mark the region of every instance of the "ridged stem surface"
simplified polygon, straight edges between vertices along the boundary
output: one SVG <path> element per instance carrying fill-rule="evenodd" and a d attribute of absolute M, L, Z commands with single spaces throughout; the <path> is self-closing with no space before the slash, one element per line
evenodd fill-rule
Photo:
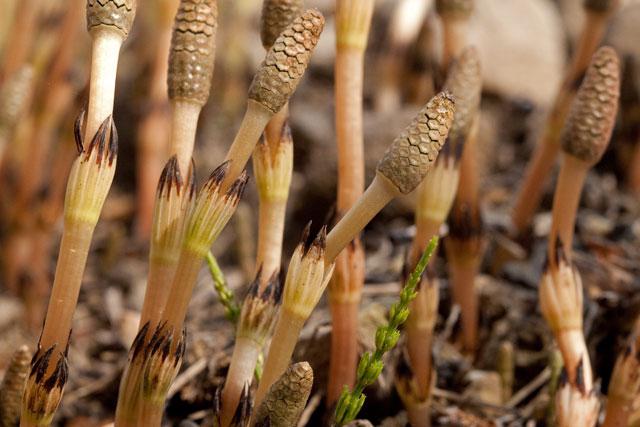
<path fill-rule="evenodd" d="M 188 101 L 173 101 L 172 126 L 170 155 L 177 155 L 181 175 L 187 177 L 190 172 L 191 160 L 193 153 L 198 121 L 201 110 L 201 106 L 195 103 Z"/>
<path fill-rule="evenodd" d="M 327 236 L 325 256 L 325 265 L 330 265 L 334 261 L 336 257 L 346 246 L 382 208 L 398 195 L 398 191 L 392 183 L 383 176 L 377 175 L 376 176 L 363 195 L 331 231 Z"/>
<path fill-rule="evenodd" d="M 222 394 L 221 426 L 225 427 L 229 426 L 240 400 L 245 384 L 251 384 L 253 377 L 257 361 L 261 351 L 261 347 L 253 340 L 243 337 L 237 337 L 230 365 Z"/>
<path fill-rule="evenodd" d="M 169 330 L 173 329 L 174 338 L 179 339 L 182 332 L 182 327 L 186 316 L 187 310 L 203 259 L 198 255 L 186 249 L 183 249 L 180 258 L 167 299 L 167 303 L 163 315 L 163 321 L 167 321 L 167 327 Z"/>
<path fill-rule="evenodd" d="M 285 223 L 286 201 L 261 199 L 259 206 L 259 218 L 258 241 L 256 261 L 256 268 L 262 268 L 263 277 L 266 281 L 274 272 L 279 271 L 281 262 L 283 236 Z"/>
<path fill-rule="evenodd" d="M 549 235 L 548 252 L 550 259 L 555 259 L 556 240 L 559 238 L 567 258 L 571 261 L 572 246 L 574 234 L 576 216 L 584 183 L 588 170 L 587 165 L 572 156 L 565 154 L 562 167 L 559 174 L 553 201 L 552 227 Z"/>
<path fill-rule="evenodd" d="M 358 314 L 360 303 L 360 297 L 353 301 L 331 301 L 330 305 L 332 320 L 331 347 L 330 367 L 329 372 L 330 381 L 327 392 L 327 398 L 328 402 L 335 403 L 339 398 L 343 388 L 345 385 L 352 388 L 355 383 L 356 375 L 356 367 L 358 359 Z"/>
<path fill-rule="evenodd" d="M 275 328 L 268 354 L 263 370 L 263 374 L 256 394 L 254 407 L 259 407 L 272 384 L 276 382 L 281 375 L 285 372 L 290 362 L 301 330 L 306 319 L 291 311 L 283 307 L 280 312 Z"/>
<path fill-rule="evenodd" d="M 156 325 L 160 322 L 163 311 L 166 305 L 170 289 L 177 267 L 177 263 L 171 263 L 167 261 L 151 260 L 149 265 L 148 282 L 146 288 L 146 292 L 141 313 L 140 326 L 141 327 L 148 322 L 152 325 Z"/>
<path fill-rule="evenodd" d="M 96 33 L 93 39 L 89 100 L 86 121 L 85 142 L 91 141 L 96 132 L 103 121 L 112 114 L 114 101 L 116 77 L 120 50 L 123 40 L 121 36 L 114 32 L 108 31 L 101 31 Z"/>
<path fill-rule="evenodd" d="M 238 177 L 245 167 L 247 162 L 251 156 L 257 142 L 273 114 L 261 104 L 249 99 L 247 103 L 247 109 L 237 134 L 229 150 L 225 159 L 230 161 L 229 168 L 221 185 L 220 192 L 226 192 L 230 186 Z"/>
<path fill-rule="evenodd" d="M 72 325 L 72 321 L 80 290 L 83 275 L 95 225 L 82 221 L 74 221 L 66 220 L 56 267 L 55 277 L 51 293 L 50 300 L 40 342 L 41 346 L 45 350 L 57 343 L 58 351 L 63 351 L 67 344 Z M 56 363 L 51 363 L 52 368 Z"/>

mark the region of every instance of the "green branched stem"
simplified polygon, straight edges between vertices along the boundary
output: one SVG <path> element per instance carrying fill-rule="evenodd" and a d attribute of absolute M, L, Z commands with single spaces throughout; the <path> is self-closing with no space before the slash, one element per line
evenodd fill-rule
<path fill-rule="evenodd" d="M 221 303 L 225 309 L 225 317 L 236 326 L 240 313 L 240 308 L 236 301 L 233 293 L 227 286 L 224 275 L 219 266 L 216 259 L 210 251 L 206 254 L 206 261 L 214 283 L 214 287 L 219 297 Z"/>
<path fill-rule="evenodd" d="M 400 336 L 399 328 L 408 318 L 410 311 L 409 307 L 411 302 L 417 295 L 416 289 L 433 253 L 434 253 L 438 243 L 438 237 L 433 237 L 408 280 L 400 293 L 399 301 L 393 304 L 389 311 L 389 319 L 387 325 L 379 327 L 376 332 L 374 353 L 367 352 L 362 356 L 358 365 L 356 383 L 352 391 L 345 386 L 336 407 L 334 417 L 336 426 L 342 426 L 355 419 L 363 405 L 366 398 L 363 392 L 365 388 L 374 383 L 383 370 L 383 355 L 394 348 Z"/>

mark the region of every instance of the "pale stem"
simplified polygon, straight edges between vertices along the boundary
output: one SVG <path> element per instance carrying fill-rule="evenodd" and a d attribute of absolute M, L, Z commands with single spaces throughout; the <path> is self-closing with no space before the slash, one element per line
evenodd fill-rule
<path fill-rule="evenodd" d="M 271 118 L 265 128 L 264 132 L 267 139 L 267 144 L 271 147 L 275 146 L 279 143 L 284 125 L 289 115 L 289 103 L 287 102 L 283 108 Z"/>
<path fill-rule="evenodd" d="M 445 17 L 442 19 L 443 29 L 443 54 L 442 63 L 445 70 L 448 68 L 452 60 L 458 56 L 466 45 L 467 39 L 467 26 L 468 20 L 465 18 L 455 18 Z"/>
<path fill-rule="evenodd" d="M 364 53 L 362 49 L 341 47 L 337 51 L 335 69 L 336 123 L 336 133 L 338 152 L 338 183 L 337 206 L 338 214 L 342 215 L 355 203 L 364 191 L 364 160 L 363 137 L 362 104 L 362 76 L 364 64 Z"/>
<path fill-rule="evenodd" d="M 254 407 L 258 408 L 262 402 L 271 386 L 285 371 L 290 363 L 300 332 L 306 319 L 283 307 L 280 312 L 270 346 L 263 370 L 263 374 L 256 394 Z"/>
<path fill-rule="evenodd" d="M 193 153 L 199 116 L 201 111 L 201 106 L 195 103 L 187 101 L 172 101 L 172 107 L 173 111 L 172 116 L 171 146 L 170 151 L 170 155 L 177 155 L 181 175 L 185 181 L 189 175 L 191 160 Z"/>
<path fill-rule="evenodd" d="M 328 404 L 331 405 L 337 401 L 345 385 L 351 388 L 355 385 L 356 373 L 355 368 L 357 364 L 358 356 L 358 312 L 360 299 L 358 298 L 354 301 L 344 301 L 332 300 L 330 305 L 332 322 L 330 367 L 329 376 L 330 380 L 328 385 L 327 396 Z"/>
<path fill-rule="evenodd" d="M 106 118 L 111 115 L 113 110 L 116 78 L 118 63 L 120 49 L 123 41 L 122 37 L 118 34 L 112 31 L 105 30 L 101 31 L 96 30 L 93 38 L 90 88 L 88 108 L 86 117 L 85 142 L 88 144 L 96 133 L 99 127 Z"/>
<path fill-rule="evenodd" d="M 221 185 L 221 192 L 226 192 L 231 185 L 243 171 L 254 149 L 257 142 L 269 121 L 273 115 L 273 113 L 260 104 L 250 99 L 247 103 L 247 109 L 237 134 L 229 150 L 225 159 L 230 161 L 229 168 Z"/>
<path fill-rule="evenodd" d="M 475 286 L 475 279 L 478 273 L 479 263 L 477 260 L 466 260 L 452 262 L 450 266 L 451 281 L 452 294 L 454 302 L 460 306 L 461 310 L 462 336 L 464 349 L 470 352 L 474 352 L 477 345 L 478 323 L 478 298 Z M 449 259 L 454 259 L 450 256 Z"/>
<path fill-rule="evenodd" d="M 362 196 L 336 225 L 327 236 L 325 256 L 325 265 L 330 265 L 334 261 L 336 257 L 346 246 L 371 220 L 382 208 L 398 195 L 398 191 L 391 182 L 382 176 L 377 175 Z"/>
<path fill-rule="evenodd" d="M 143 398 L 140 399 L 140 410 L 138 426 L 146 426 L 153 427 L 162 425 L 162 421 L 164 410 L 164 400 L 160 403 L 147 399 Z"/>
<path fill-rule="evenodd" d="M 239 403 L 245 384 L 251 384 L 257 361 L 261 351 L 261 347 L 254 340 L 244 337 L 238 337 L 236 341 L 229 369 L 222 393 L 221 427 L 229 426 Z"/>
<path fill-rule="evenodd" d="M 409 259 L 411 269 L 415 268 L 415 267 L 430 241 L 432 237 L 437 236 L 441 227 L 441 223 L 424 217 L 416 216 L 416 234 L 412 242 L 412 245 L 410 250 Z"/>
<path fill-rule="evenodd" d="M 460 166 L 459 181 L 456 195 L 457 199 L 468 204 L 471 208 L 478 206 L 479 200 L 479 189 L 481 177 L 479 171 L 479 165 L 481 157 L 479 153 L 479 148 L 477 142 L 477 134 L 479 123 L 479 115 L 476 115 L 466 141 L 460 161 Z"/>
<path fill-rule="evenodd" d="M 157 325 L 160 321 L 162 316 L 163 310 L 166 307 L 167 299 L 177 268 L 177 262 L 170 262 L 166 260 L 161 261 L 157 260 L 151 260 L 149 265 L 148 282 L 146 288 L 139 327 L 140 328 L 149 321 L 150 327 Z"/>
<path fill-rule="evenodd" d="M 619 396 L 614 396 L 608 395 L 605 414 L 606 414 L 602 427 L 627 427 L 629 424 L 629 419 L 633 409 L 629 399 L 625 399 Z"/>
<path fill-rule="evenodd" d="M 176 339 L 181 339 L 182 328 L 186 315 L 188 307 L 203 259 L 202 257 L 187 250 L 183 249 L 178 264 L 167 298 L 167 303 L 164 310 L 163 316 L 163 320 L 167 322 L 166 326 L 169 330 L 173 329 L 173 334 Z"/>
<path fill-rule="evenodd" d="M 530 223 L 532 218 L 540 203 L 548 177 L 555 163 L 558 151 L 560 149 L 556 135 L 552 133 L 547 129 L 543 138 L 538 143 L 535 148 L 532 159 L 527 167 L 512 213 L 512 223 L 517 234 L 515 235 L 522 235 L 526 230 Z"/>
<path fill-rule="evenodd" d="M 256 260 L 256 269 L 262 268 L 262 276 L 266 282 L 274 272 L 279 271 L 281 262 L 283 236 L 286 207 L 286 200 L 271 200 L 261 199 L 259 205 L 259 215 L 258 244 Z"/>
<path fill-rule="evenodd" d="M 577 377 L 577 368 L 582 362 L 582 380 L 586 391 L 591 391 L 593 387 L 593 381 L 592 372 L 589 355 L 582 330 L 578 329 L 566 329 L 558 332 L 557 335 L 558 346 L 562 354 L 564 362 L 568 375 L 570 383 L 575 385 Z"/>
<path fill-rule="evenodd" d="M 563 164 L 560 171 L 553 200 L 553 211 L 552 227 L 549 236 L 549 243 L 548 252 L 550 260 L 555 260 L 556 238 L 559 238 L 565 252 L 567 259 L 571 260 L 572 248 L 576 216 L 583 186 L 588 170 L 588 166 L 583 162 L 570 155 L 565 154 L 563 160 Z"/>
<path fill-rule="evenodd" d="M 430 405 L 430 401 L 412 404 L 407 409 L 407 415 L 410 427 L 430 427 L 431 425 L 430 419 L 431 415 Z"/>
<path fill-rule="evenodd" d="M 609 14 L 593 12 L 588 11 L 585 16 L 585 20 L 582 28 L 582 32 L 575 50 L 570 67 L 567 73 L 567 83 L 572 85 L 576 79 L 580 78 L 588 66 L 596 49 L 598 48 L 606 30 Z"/>
<path fill-rule="evenodd" d="M 416 321 L 409 321 L 406 326 L 407 340 L 407 347 L 412 369 L 418 388 L 418 399 L 425 400 L 429 395 L 431 384 L 431 378 L 432 362 L 431 357 L 433 337 L 433 330 L 431 326 L 425 322 L 420 320 L 423 316 L 416 312 L 422 309 L 419 296 L 411 303 L 411 312 L 410 316 L 419 316 Z M 421 293 L 427 292 L 426 288 L 427 284 L 425 282 L 418 292 Z"/>
<path fill-rule="evenodd" d="M 140 357 L 137 361 L 128 363 L 122 376 L 118 397 L 114 423 L 116 427 L 136 427 L 140 410 L 141 396 L 141 389 L 140 387 L 142 380 L 143 361 Z"/>
<path fill-rule="evenodd" d="M 54 280 L 40 343 L 43 350 L 47 349 L 57 343 L 57 351 L 64 351 L 67 345 L 73 317 L 79 294 L 83 275 L 95 225 L 87 222 L 74 220 L 65 220 L 64 230 L 60 246 Z M 55 362 L 49 365 L 55 367 Z"/>

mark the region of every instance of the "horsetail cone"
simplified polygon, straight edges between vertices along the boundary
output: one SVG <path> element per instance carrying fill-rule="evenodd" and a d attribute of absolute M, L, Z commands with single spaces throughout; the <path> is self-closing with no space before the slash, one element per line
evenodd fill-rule
<path fill-rule="evenodd" d="M 444 16 L 449 16 L 459 18 L 468 18 L 471 14 L 473 10 L 474 4 L 474 0 L 436 0 L 436 10 L 439 15 Z"/>
<path fill-rule="evenodd" d="M 454 151 L 463 144 L 469 134 L 480 105 L 482 83 L 481 66 L 478 52 L 475 47 L 467 47 L 452 64 L 444 86 L 444 89 L 450 92 L 455 99 L 455 109 L 454 120 L 449 131 L 448 140 L 454 145 L 449 147 Z"/>
<path fill-rule="evenodd" d="M 311 54 L 317 43 L 324 26 L 324 16 L 317 10 L 311 9 L 306 11 L 291 23 L 274 42 L 260 68 L 257 72 L 249 89 L 249 99 L 253 100 L 274 114 L 279 112 L 286 103 L 295 90 L 309 62 Z"/>
<path fill-rule="evenodd" d="M 278 37 L 291 23 L 294 19 L 302 13 L 303 4 L 303 0 L 264 0 L 261 17 L 260 30 L 261 41 L 265 49 L 270 49 L 273 45 Z"/>
<path fill-rule="evenodd" d="M 607 148 L 615 121 L 620 89 L 620 66 L 618 56 L 612 48 L 604 46 L 595 53 L 574 101 L 571 107 L 565 126 L 561 135 L 561 144 L 564 152 L 590 165 L 597 163 Z"/>
<path fill-rule="evenodd" d="M 417 187 L 429 171 L 446 139 L 454 117 L 455 105 L 453 96 L 449 92 L 445 91 L 434 96 L 399 136 L 395 139 L 378 164 L 376 173 L 384 177 L 402 194 L 408 194 Z"/>
<path fill-rule="evenodd" d="M 313 371 L 308 362 L 299 362 L 290 366 L 280 378 L 271 387 L 265 399 L 258 409 L 255 416 L 256 424 L 260 426 L 265 425 L 272 427 L 284 427 L 293 426 L 297 424 L 311 392 L 313 384 Z"/>
<path fill-rule="evenodd" d="M 23 391 L 25 382 L 30 370 L 31 353 L 27 346 L 21 346 L 13 355 L 4 375 L 0 388 L 0 426 L 17 426 L 20 415 Z"/>
<path fill-rule="evenodd" d="M 87 28 L 90 33 L 101 30 L 111 30 L 121 35 L 122 39 L 126 39 L 132 26 L 134 20 L 137 4 L 137 0 L 87 0 L 87 7 L 86 11 L 87 21 Z"/>
<path fill-rule="evenodd" d="M 168 80 L 169 99 L 189 101 L 202 106 L 206 103 L 209 97 L 214 66 L 215 46 L 215 39 L 217 23 L 217 0 L 181 0 L 175 20 L 169 59 Z"/>

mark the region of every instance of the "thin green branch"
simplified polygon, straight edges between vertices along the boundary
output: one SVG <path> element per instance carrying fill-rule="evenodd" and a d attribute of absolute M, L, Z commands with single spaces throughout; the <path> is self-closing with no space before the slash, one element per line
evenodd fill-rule
<path fill-rule="evenodd" d="M 393 304 L 389 311 L 389 319 L 387 325 L 379 327 L 376 332 L 375 342 L 376 348 L 374 352 L 366 352 L 361 358 L 357 370 L 357 379 L 353 391 L 345 386 L 336 407 L 334 417 L 336 426 L 342 426 L 355 419 L 362 407 L 366 398 L 363 392 L 366 387 L 374 383 L 382 371 L 384 365 L 382 359 L 384 354 L 394 348 L 400 336 L 399 328 L 407 319 L 410 313 L 409 306 L 411 302 L 417 295 L 416 289 L 433 253 L 434 253 L 438 243 L 438 238 L 433 236 L 420 260 L 401 291 L 399 301 Z"/>
<path fill-rule="evenodd" d="M 206 254 L 206 261 L 213 280 L 214 287 L 219 297 L 221 303 L 225 309 L 225 317 L 236 326 L 240 312 L 240 308 L 235 299 L 233 292 L 228 287 L 225 280 L 224 275 L 219 266 L 216 259 L 210 251 Z"/>

